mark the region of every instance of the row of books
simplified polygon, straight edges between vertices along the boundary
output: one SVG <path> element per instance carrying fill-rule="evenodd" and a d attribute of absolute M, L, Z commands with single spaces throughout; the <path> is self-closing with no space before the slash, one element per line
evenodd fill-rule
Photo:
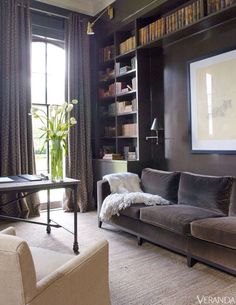
<path fill-rule="evenodd" d="M 211 14 L 212 13 L 217 12 L 236 3 L 236 0 L 207 0 L 207 14 Z"/>
<path fill-rule="evenodd" d="M 131 37 L 127 39 L 121 43 L 120 42 L 119 49 L 119 54 L 123 54 L 131 50 L 136 48 L 136 43 L 135 36 L 131 36 Z"/>
<path fill-rule="evenodd" d="M 193 2 L 188 5 L 184 6 L 170 14 L 166 16 L 160 18 L 154 22 L 140 29 L 139 30 L 139 41 L 141 45 L 147 44 L 148 42 L 153 41 L 163 36 L 172 32 L 180 29 L 188 25 L 201 19 L 204 15 L 204 5 L 203 0 L 198 0 Z"/>
<path fill-rule="evenodd" d="M 102 63 L 109 60 L 114 58 L 115 56 L 115 47 L 114 45 L 110 45 L 103 48 L 100 48 L 99 51 L 99 62 Z"/>
<path fill-rule="evenodd" d="M 165 17 L 166 23 L 166 34 L 167 34 L 180 29 L 197 21 L 203 17 L 204 15 L 204 5 L 203 0 L 197 0 L 188 5 L 181 8 L 175 11 L 169 15 Z"/>
<path fill-rule="evenodd" d="M 147 44 L 149 42 L 157 39 L 162 37 L 165 33 L 165 20 L 164 18 L 160 18 L 154 22 L 140 29 L 139 30 L 139 41 L 141 45 Z"/>

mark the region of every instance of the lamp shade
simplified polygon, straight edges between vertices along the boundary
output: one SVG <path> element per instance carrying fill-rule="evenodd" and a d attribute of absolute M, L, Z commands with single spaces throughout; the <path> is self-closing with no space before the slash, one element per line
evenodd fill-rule
<path fill-rule="evenodd" d="M 159 125 L 158 127 L 158 122 L 157 118 L 154 118 L 153 122 L 150 129 L 151 130 L 157 131 L 159 128 L 158 129 Z"/>

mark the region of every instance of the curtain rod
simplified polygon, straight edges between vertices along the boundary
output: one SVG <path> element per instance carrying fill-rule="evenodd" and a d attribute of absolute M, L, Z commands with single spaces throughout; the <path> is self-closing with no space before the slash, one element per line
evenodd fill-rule
<path fill-rule="evenodd" d="M 32 11 L 39 12 L 50 16 L 61 17 L 59 18 L 69 19 L 69 17 L 62 15 L 54 13 L 39 9 L 30 7 L 30 10 Z"/>

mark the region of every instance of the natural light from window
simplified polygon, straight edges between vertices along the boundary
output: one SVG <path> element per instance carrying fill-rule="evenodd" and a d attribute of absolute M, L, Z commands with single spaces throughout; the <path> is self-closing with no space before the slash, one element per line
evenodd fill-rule
<path fill-rule="evenodd" d="M 31 92 L 32 104 L 48 113 L 50 104 L 62 105 L 65 101 L 65 51 L 62 43 L 55 42 L 45 38 L 40 38 L 39 41 L 33 41 L 32 46 L 31 80 Z M 47 144 L 43 150 L 42 149 L 45 138 L 41 138 L 40 125 L 40 120 L 33 120 L 33 128 L 34 144 L 36 164 L 36 173 L 41 174 L 42 173 L 48 175 L 49 171 L 49 157 Z M 62 199 L 62 192 L 55 191 L 51 191 L 51 201 L 57 201 Z M 47 202 L 47 192 L 41 192 L 40 197 L 40 202 Z"/>

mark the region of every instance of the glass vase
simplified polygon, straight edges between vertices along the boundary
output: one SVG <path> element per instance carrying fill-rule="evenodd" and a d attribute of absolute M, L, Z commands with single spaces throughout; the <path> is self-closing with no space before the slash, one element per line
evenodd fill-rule
<path fill-rule="evenodd" d="M 50 154 L 51 164 L 51 180 L 54 182 L 59 182 L 63 181 L 63 161 L 64 163 L 63 156 L 63 152 L 62 141 L 60 140 L 51 140 Z"/>

